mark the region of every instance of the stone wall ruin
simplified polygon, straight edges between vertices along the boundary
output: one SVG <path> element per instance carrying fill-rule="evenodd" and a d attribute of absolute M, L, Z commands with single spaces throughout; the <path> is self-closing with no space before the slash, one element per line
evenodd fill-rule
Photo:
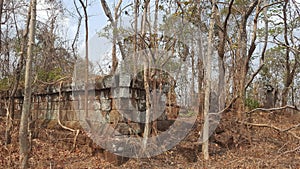
<path fill-rule="evenodd" d="M 126 74 L 121 75 L 97 77 L 92 80 L 88 90 L 89 94 L 88 101 L 89 117 L 96 118 L 114 126 L 121 134 L 141 134 L 143 131 L 143 122 L 145 121 L 146 103 L 146 94 L 143 83 L 137 83 L 144 80 L 142 79 L 137 79 Z M 53 85 L 41 86 L 36 90 L 34 92 L 32 96 L 31 115 L 31 121 L 55 121 L 59 118 L 63 123 L 74 122 L 78 122 L 83 119 L 85 114 L 84 95 L 84 82 L 79 82 L 74 85 L 74 82 L 67 81 L 60 84 Z M 179 107 L 176 103 L 176 97 L 172 88 L 174 88 L 173 84 L 168 83 L 160 84 L 160 87 L 158 87 L 161 92 L 161 98 L 163 105 L 163 111 L 157 119 L 159 130 L 166 130 L 173 120 L 175 120 L 178 115 Z M 22 92 L 19 92 L 14 101 L 14 119 L 20 119 L 23 100 Z M 0 115 L 5 116 L 6 112 L 5 107 L 5 102 L 9 99 L 6 97 L 2 97 L 0 104 Z"/>

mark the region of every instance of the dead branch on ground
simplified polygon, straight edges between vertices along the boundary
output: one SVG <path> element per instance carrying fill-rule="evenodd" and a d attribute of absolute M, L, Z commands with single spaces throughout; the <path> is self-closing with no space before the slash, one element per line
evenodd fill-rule
<path fill-rule="evenodd" d="M 286 106 L 274 108 L 268 108 L 270 109 L 262 108 L 257 108 L 247 112 L 245 113 L 249 114 L 253 113 L 257 111 L 269 112 L 274 111 L 282 110 L 286 109 L 290 109 L 295 110 L 300 112 L 300 110 L 295 106 L 290 105 L 286 105 Z"/>
<path fill-rule="evenodd" d="M 291 127 L 290 127 L 286 129 L 282 129 L 271 124 L 267 124 L 253 123 L 238 121 L 238 122 L 242 124 L 247 125 L 258 127 L 261 127 L 270 128 L 279 132 L 282 132 L 290 134 L 290 135 L 299 140 L 300 140 L 300 136 L 299 136 L 295 133 L 290 130 L 292 130 L 296 128 L 300 127 L 300 123 Z"/>

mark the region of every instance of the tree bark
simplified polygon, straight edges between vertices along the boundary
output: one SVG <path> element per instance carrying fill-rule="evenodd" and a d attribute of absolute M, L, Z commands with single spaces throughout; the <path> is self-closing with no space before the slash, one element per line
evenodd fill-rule
<path fill-rule="evenodd" d="M 289 35 L 288 29 L 289 25 L 288 27 L 287 10 L 289 1 L 285 1 L 285 3 L 283 7 L 283 13 L 284 31 L 284 39 L 286 48 L 285 59 L 285 71 L 284 88 L 282 94 L 282 99 L 281 106 L 286 106 L 288 102 L 288 98 L 289 90 L 293 82 L 296 71 L 297 65 L 298 67 L 298 62 L 296 61 L 291 69 L 291 65 L 292 66 L 290 59 L 290 47 L 288 33 Z"/>
<path fill-rule="evenodd" d="M 249 66 L 249 62 L 252 55 L 251 51 L 250 50 L 248 54 L 247 45 L 248 38 L 247 35 L 247 21 L 249 17 L 255 8 L 258 4 L 258 0 L 255 0 L 250 4 L 248 9 L 244 11 L 241 17 L 241 20 L 239 24 L 238 37 L 238 45 L 236 53 L 235 63 L 234 82 L 234 88 L 235 96 L 237 96 L 238 97 L 235 103 L 235 108 L 237 111 L 237 115 L 238 119 L 242 119 L 244 115 L 245 105 L 245 95 L 246 77 L 248 72 Z"/>
<path fill-rule="evenodd" d="M 31 0 L 30 4 L 31 8 L 31 15 L 29 31 L 29 36 L 27 53 L 27 57 L 25 75 L 25 83 L 24 100 L 22 110 L 22 111 L 19 134 L 20 154 L 20 168 L 24 169 L 28 168 L 29 149 L 28 124 L 28 120 L 30 112 L 31 102 L 31 87 L 32 67 L 33 49 L 35 41 L 35 36 L 36 14 L 36 10 L 37 0 Z"/>
<path fill-rule="evenodd" d="M 144 86 L 146 93 L 146 115 L 144 131 L 143 136 L 143 151 L 147 150 L 146 149 L 148 138 L 149 137 L 151 124 L 150 123 L 150 98 L 149 75 L 150 71 L 149 66 L 150 63 L 149 58 L 151 58 L 147 56 L 146 52 L 142 52 L 146 54 L 144 54 L 144 69 L 143 67 L 144 74 L 143 76 L 144 80 Z M 141 30 L 142 38 L 144 38 L 146 33 L 146 26 L 147 14 L 150 1 L 151 0 L 145 0 L 144 3 L 144 10 L 142 22 L 142 26 Z M 144 42 L 141 42 L 142 49 L 146 50 L 145 49 L 145 45 Z"/>
<path fill-rule="evenodd" d="M 15 76 L 13 77 L 15 77 L 12 90 L 9 96 L 9 109 L 7 113 L 6 122 L 5 141 L 5 145 L 7 145 L 11 143 L 11 138 L 12 122 L 14 114 L 14 103 L 15 95 L 17 91 L 19 84 L 19 83 L 21 76 L 21 72 L 23 68 L 24 64 L 24 55 L 26 47 L 26 44 L 28 36 L 30 22 L 31 16 L 31 6 L 29 6 L 26 23 L 26 27 L 23 33 L 22 42 L 21 46 L 20 57 L 14 74 Z"/>
<path fill-rule="evenodd" d="M 225 20 L 223 24 L 221 24 L 220 14 L 218 10 L 216 10 L 217 14 L 216 15 L 216 22 L 217 24 L 220 28 L 218 32 L 218 34 L 220 41 L 218 45 L 218 57 L 219 77 L 218 89 L 219 105 L 219 110 L 220 110 L 224 109 L 225 105 L 225 66 L 224 62 L 225 52 L 225 47 L 227 36 L 227 30 L 228 22 L 230 17 L 233 4 L 234 0 L 231 0 L 229 4 L 228 11 L 228 13 Z"/>
<path fill-rule="evenodd" d="M 84 11 L 85 23 L 85 93 L 84 106 L 85 110 L 86 118 L 88 117 L 88 91 L 89 69 L 89 46 L 88 39 L 89 33 L 88 28 L 88 23 L 87 6 L 87 0 L 86 0 L 86 4 L 81 0 L 79 0 Z"/>
<path fill-rule="evenodd" d="M 209 32 L 208 43 L 208 48 L 206 60 L 206 66 L 205 71 L 206 69 L 205 76 L 205 94 L 204 111 L 204 115 L 203 138 L 202 153 L 203 151 L 204 160 L 209 160 L 209 114 L 210 102 L 211 82 L 211 71 L 212 67 L 211 66 L 213 51 L 213 42 L 214 28 L 215 22 L 216 4 L 214 0 L 212 2 L 213 7 L 212 8 L 212 14 L 210 20 Z"/>
<path fill-rule="evenodd" d="M 0 0 L 0 50 L 2 53 L 2 30 L 1 26 L 2 24 L 2 20 L 3 6 L 3 0 Z"/>
<path fill-rule="evenodd" d="M 106 1 L 105 0 L 101 0 L 101 4 L 106 16 L 107 16 L 112 25 L 113 29 L 113 39 L 112 56 L 112 68 L 110 74 L 112 74 L 116 71 L 118 64 L 118 62 L 116 54 L 116 47 L 118 43 L 118 45 L 123 59 L 125 58 L 125 54 L 122 43 L 119 40 L 118 35 L 117 24 L 119 16 L 118 14 L 120 6 L 121 6 L 122 0 L 119 0 L 117 5 L 114 10 L 114 18 L 113 16 L 110 9 L 109 8 Z"/>

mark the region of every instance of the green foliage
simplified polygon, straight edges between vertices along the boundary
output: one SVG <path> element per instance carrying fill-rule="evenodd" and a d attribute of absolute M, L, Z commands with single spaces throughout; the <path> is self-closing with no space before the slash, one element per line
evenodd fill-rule
<path fill-rule="evenodd" d="M 259 101 L 252 98 L 246 98 L 245 103 L 246 107 L 247 107 L 251 110 L 259 107 L 260 104 Z"/>
<path fill-rule="evenodd" d="M 9 78 L 5 77 L 6 78 L 0 79 L 0 92 L 1 90 L 4 91 L 9 89 Z"/>
<path fill-rule="evenodd" d="M 61 68 L 55 68 L 51 70 L 50 71 L 40 70 L 37 71 L 39 81 L 40 80 L 46 82 L 52 82 L 57 80 L 61 78 L 62 78 L 63 74 L 62 76 L 62 72 Z"/>

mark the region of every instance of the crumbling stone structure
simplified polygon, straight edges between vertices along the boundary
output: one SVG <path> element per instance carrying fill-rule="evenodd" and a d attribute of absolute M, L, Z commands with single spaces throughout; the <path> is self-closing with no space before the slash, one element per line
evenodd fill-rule
<path fill-rule="evenodd" d="M 146 102 L 146 93 L 141 79 L 132 77 L 126 74 L 119 74 L 121 75 L 98 77 L 90 81 L 89 90 L 88 103 L 88 115 L 86 116 L 84 101 L 84 82 L 73 82 L 69 81 L 54 85 L 48 85 L 43 87 L 39 87 L 32 95 L 31 117 L 31 121 L 48 121 L 60 119 L 63 122 L 77 122 L 85 118 L 98 118 L 98 121 L 104 121 L 115 126 L 114 127 L 122 134 L 141 134 L 143 131 L 143 122 L 145 122 Z M 176 102 L 176 98 L 174 90 L 174 81 L 168 83 L 166 82 L 158 84 L 161 86 L 156 90 L 160 92 L 160 105 L 163 104 L 163 108 L 160 108 L 161 113 L 157 119 L 158 127 L 159 130 L 166 130 L 177 117 L 180 109 Z M 14 108 L 14 118 L 18 119 L 20 118 L 23 100 L 22 91 L 15 97 Z M 0 115 L 4 116 L 6 112 L 5 109 L 5 101 L 7 101 L 7 97 L 2 97 L 0 104 Z M 150 90 L 153 90 L 153 86 Z"/>

